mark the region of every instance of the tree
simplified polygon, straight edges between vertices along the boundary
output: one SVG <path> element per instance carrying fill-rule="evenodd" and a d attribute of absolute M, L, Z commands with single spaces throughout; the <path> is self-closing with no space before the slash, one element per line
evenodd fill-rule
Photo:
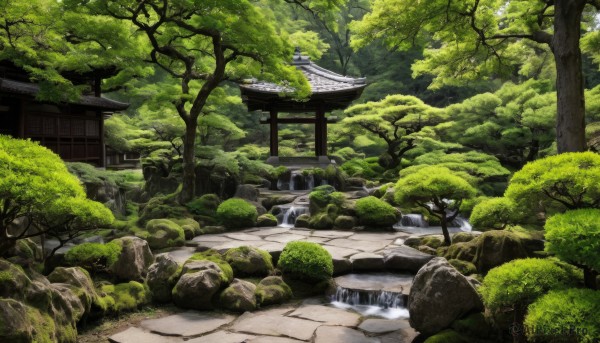
<path fill-rule="evenodd" d="M 436 87 L 442 84 L 454 84 L 460 81 L 479 78 L 490 75 L 510 74 L 515 71 L 514 66 L 520 64 L 532 55 L 531 51 L 550 50 L 553 55 L 556 69 L 557 109 L 557 147 L 559 152 L 586 151 L 585 136 L 585 115 L 581 44 L 582 28 L 600 9 L 600 2 L 596 0 L 560 0 L 508 1 L 478 0 L 460 1 L 442 0 L 428 1 L 390 0 L 375 0 L 372 7 L 373 11 L 351 26 L 356 35 L 352 43 L 355 48 L 364 46 L 374 39 L 381 39 L 389 48 L 406 50 L 415 44 L 433 37 L 436 43 L 425 54 L 425 59 L 413 65 L 414 76 L 425 73 L 437 75 L 432 86 Z"/>
<path fill-rule="evenodd" d="M 504 197 L 487 198 L 474 206 L 469 220 L 472 225 L 480 230 L 485 229 L 496 229 L 503 230 L 507 225 L 515 222 L 515 217 L 517 214 L 515 210 L 515 205 L 513 201 Z"/>
<path fill-rule="evenodd" d="M 72 239 L 90 230 L 107 226 L 114 220 L 112 213 L 100 203 L 87 199 L 83 188 L 77 178 L 69 173 L 64 163 L 56 154 L 34 142 L 16 139 L 0 135 L 0 255 L 8 254 L 18 240 L 37 236 L 46 235 L 58 238 L 61 242 Z M 14 222 L 20 218 L 25 219 L 26 226 L 13 228 Z"/>
<path fill-rule="evenodd" d="M 596 278 L 600 269 L 600 210 L 596 209 L 579 209 L 552 216 L 547 221 L 544 228 L 546 232 L 546 250 L 554 254 L 563 260 L 583 269 L 584 273 L 584 280 L 586 287 L 593 289 L 597 289 Z"/>
<path fill-rule="evenodd" d="M 439 219 L 444 237 L 444 241 L 445 245 L 451 245 L 451 239 L 448 230 L 448 224 L 457 217 L 461 205 L 463 200 L 471 198 L 475 196 L 476 190 L 464 179 L 456 173 L 445 167 L 431 166 L 423 168 L 416 172 L 405 177 L 400 178 L 397 183 L 395 189 L 395 200 L 397 204 L 412 206 L 416 205 L 422 207 L 431 215 Z"/>
<path fill-rule="evenodd" d="M 171 102 L 178 114 L 185 123 L 185 134 L 183 140 L 183 185 L 179 201 L 183 203 L 193 200 L 195 189 L 195 148 L 198 120 L 213 91 L 225 80 L 240 80 L 252 76 L 259 76 L 263 80 L 281 83 L 287 80 L 290 90 L 294 89 L 298 96 L 306 96 L 309 92 L 309 86 L 302 74 L 293 67 L 284 64 L 291 55 L 292 49 L 277 34 L 273 26 L 250 0 L 235 1 L 231 0 L 206 2 L 201 1 L 151 0 L 141 2 L 131 0 L 91 1 L 71 0 L 64 2 L 71 8 L 83 8 L 91 13 L 108 16 L 131 23 L 136 30 L 136 37 L 143 36 L 144 44 L 150 46 L 146 60 L 167 72 L 172 79 L 177 80 L 178 89 L 170 88 L 163 93 L 164 100 Z"/>
<path fill-rule="evenodd" d="M 427 105 L 414 96 L 392 95 L 378 102 L 370 102 L 349 107 L 344 113 L 348 115 L 341 123 L 356 128 L 360 131 L 371 133 L 384 140 L 387 145 L 387 155 L 390 160 L 385 167 L 392 169 L 399 166 L 403 155 L 408 151 L 416 147 L 416 142 L 413 134 L 428 126 L 434 125 L 442 121 L 442 110 Z"/>

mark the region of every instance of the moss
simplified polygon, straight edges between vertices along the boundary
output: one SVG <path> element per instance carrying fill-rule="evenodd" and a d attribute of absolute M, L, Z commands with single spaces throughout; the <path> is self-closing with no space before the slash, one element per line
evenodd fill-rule
<path fill-rule="evenodd" d="M 218 265 L 221 270 L 220 274 L 222 282 L 227 284 L 231 282 L 233 279 L 234 274 L 231 266 L 224 258 L 222 254 L 217 251 L 211 249 L 206 251 L 193 254 L 186 262 L 187 263 L 193 261 L 204 261 L 204 260 L 213 262 Z"/>
<path fill-rule="evenodd" d="M 341 215 L 336 218 L 334 222 L 334 227 L 343 230 L 349 230 L 353 229 L 356 224 L 356 220 L 354 217 L 350 216 Z"/>
<path fill-rule="evenodd" d="M 216 217 L 216 212 L 221 200 L 219 198 L 216 194 L 205 194 L 187 203 L 186 206 L 189 210 L 189 211 L 195 215 L 198 215 L 212 217 Z"/>
<path fill-rule="evenodd" d="M 423 343 L 470 343 L 469 339 L 464 337 L 457 332 L 450 329 L 446 329 L 426 339 Z"/>
<path fill-rule="evenodd" d="M 481 339 L 494 338 L 495 334 L 493 328 L 487 321 L 483 313 L 474 313 L 464 318 L 457 320 L 451 324 L 451 328 L 457 332 L 469 337 L 473 337 Z"/>
<path fill-rule="evenodd" d="M 295 241 L 287 244 L 281 254 L 278 262 L 278 266 L 282 273 L 290 275 L 291 277 L 303 280 L 309 280 L 318 281 L 330 279 L 333 273 L 333 264 L 331 254 L 318 244 L 310 242 Z"/>
<path fill-rule="evenodd" d="M 334 221 L 326 212 L 322 212 L 315 215 L 311 216 L 309 221 L 308 226 L 313 229 L 320 230 L 328 230 L 332 228 L 333 228 L 334 222 Z"/>
<path fill-rule="evenodd" d="M 241 247 L 229 249 L 224 256 L 224 258 L 232 268 L 236 276 L 241 276 L 260 275 L 262 276 L 270 274 L 273 270 L 272 257 L 268 252 L 254 247 L 243 246 Z"/>
<path fill-rule="evenodd" d="M 185 239 L 185 234 L 183 229 L 179 225 L 168 219 L 152 219 L 146 224 L 147 235 L 141 234 L 137 235 L 147 240 L 152 249 L 159 249 L 176 246 L 183 246 Z"/>
<path fill-rule="evenodd" d="M 252 205 L 244 200 L 239 198 L 231 198 L 220 204 L 217 210 L 217 218 L 224 226 L 231 229 L 234 228 L 238 228 L 251 227 L 255 225 L 258 214 L 256 208 Z"/>
<path fill-rule="evenodd" d="M 259 227 L 262 227 L 277 226 L 278 222 L 276 217 L 273 215 L 268 213 L 266 214 L 260 215 L 257 219 L 257 223 L 255 224 Z"/>
<path fill-rule="evenodd" d="M 186 218 L 180 219 L 170 218 L 170 220 L 178 225 L 183 229 L 186 240 L 190 240 L 196 236 L 200 235 L 202 231 L 199 223 L 191 218 Z"/>
<path fill-rule="evenodd" d="M 284 302 L 288 300 L 293 296 L 291 288 L 279 277 L 267 277 L 259 282 L 257 286 L 255 294 L 257 301 L 261 305 L 266 305 L 279 304 Z"/>
<path fill-rule="evenodd" d="M 106 271 L 110 266 L 117 261 L 123 248 L 118 244 L 114 242 L 110 242 L 105 244 L 99 243 L 84 243 L 69 250 L 65 255 L 65 261 L 71 266 L 79 266 L 84 268 L 91 273 L 97 273 Z"/>
<path fill-rule="evenodd" d="M 437 236 L 426 236 L 421 240 L 420 245 L 425 245 L 431 248 L 436 249 L 440 247 L 443 243 L 443 239 L 441 237 Z"/>
<path fill-rule="evenodd" d="M 473 262 L 477 251 L 477 240 L 472 240 L 468 242 L 464 242 L 454 243 L 449 247 L 444 255 L 448 259 L 456 259 L 468 262 Z"/>
<path fill-rule="evenodd" d="M 151 198 L 139 212 L 139 216 L 138 223 L 141 225 L 145 225 L 149 221 L 153 219 L 170 218 L 182 218 L 190 216 L 186 208 L 178 204 L 175 197 L 163 196 Z"/>
<path fill-rule="evenodd" d="M 97 306 L 101 308 L 104 312 L 108 314 L 112 313 L 115 314 L 126 311 L 132 311 L 149 302 L 150 298 L 150 294 L 147 285 L 134 281 L 114 285 L 110 284 L 104 284 L 99 287 L 100 298 L 97 303 Z"/>
<path fill-rule="evenodd" d="M 398 222 L 398 210 L 384 201 L 372 196 L 359 199 L 356 203 L 356 210 L 360 223 L 367 226 L 384 227 L 390 227 Z"/>
<path fill-rule="evenodd" d="M 51 316 L 38 310 L 34 308 L 28 307 L 27 310 L 27 318 L 30 324 L 33 329 L 32 334 L 33 338 L 33 342 L 40 343 L 51 343 L 59 341 L 56 335 L 57 328 Z M 66 340 L 66 342 L 75 342 L 75 339 L 71 340 Z"/>
<path fill-rule="evenodd" d="M 456 259 L 450 259 L 448 262 L 463 275 L 468 275 L 475 274 L 477 273 L 477 269 L 473 263 L 460 260 Z"/>
<path fill-rule="evenodd" d="M 461 232 L 454 234 L 452 237 L 452 243 L 456 243 L 467 242 L 471 241 L 477 237 L 475 234 L 467 232 Z"/>

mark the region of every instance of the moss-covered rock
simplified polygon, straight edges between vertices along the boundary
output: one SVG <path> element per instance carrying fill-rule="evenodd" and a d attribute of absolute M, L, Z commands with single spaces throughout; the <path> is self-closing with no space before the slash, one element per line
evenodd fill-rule
<path fill-rule="evenodd" d="M 171 299 L 172 290 L 176 283 L 181 273 L 181 269 L 178 263 L 169 255 L 165 253 L 157 256 L 154 264 L 149 267 L 146 279 L 147 284 L 152 293 L 152 297 L 155 302 L 164 303 L 169 302 Z"/>
<path fill-rule="evenodd" d="M 64 283 L 73 286 L 76 294 L 84 306 L 86 312 L 90 311 L 92 305 L 97 304 L 98 296 L 92 280 L 88 272 L 84 269 L 80 267 L 73 267 L 69 268 L 57 267 L 47 277 L 50 282 L 55 283 Z"/>
<path fill-rule="evenodd" d="M 264 215 L 260 215 L 257 219 L 256 226 L 259 227 L 266 227 L 277 226 L 278 222 L 276 217 L 274 215 L 270 214 L 262 214 Z"/>
<path fill-rule="evenodd" d="M 220 303 L 223 308 L 233 311 L 240 312 L 251 311 L 257 309 L 257 302 L 255 294 L 256 286 L 250 282 L 238 279 L 234 279 L 230 285 L 220 294 Z"/>
<path fill-rule="evenodd" d="M 334 223 L 334 227 L 341 230 L 351 230 L 355 227 L 356 223 L 356 218 L 352 217 L 353 216 L 340 215 L 335 219 Z"/>
<path fill-rule="evenodd" d="M 26 288 L 31 284 L 31 280 L 25 273 L 21 267 L 3 259 L 0 259 L 0 297 L 22 299 Z"/>
<path fill-rule="evenodd" d="M 463 275 L 467 275 L 476 274 L 477 270 L 474 264 L 469 262 L 464 261 L 457 259 L 450 259 L 448 262 Z"/>
<path fill-rule="evenodd" d="M 290 287 L 285 283 L 281 277 L 273 276 L 269 276 L 260 281 L 257 287 L 255 293 L 257 301 L 260 305 L 266 305 L 279 304 L 283 303 L 288 300 L 292 298 L 292 291 Z"/>
<path fill-rule="evenodd" d="M 114 242 L 110 242 L 105 244 L 99 243 L 84 243 L 74 247 L 65 254 L 65 262 L 70 266 L 79 266 L 84 268 L 92 274 L 106 272 L 110 266 L 118 260 L 122 250 L 122 246 Z"/>
<path fill-rule="evenodd" d="M 149 221 L 153 219 L 172 218 L 182 218 L 190 216 L 186 208 L 182 206 L 176 201 L 176 198 L 173 194 L 168 196 L 163 196 L 152 198 L 144 205 L 140 207 L 138 223 L 143 226 Z"/>
<path fill-rule="evenodd" d="M 463 336 L 457 332 L 451 329 L 447 329 L 427 338 L 423 343 L 469 343 L 471 342 L 468 338 Z"/>
<path fill-rule="evenodd" d="M 420 245 L 424 245 L 429 247 L 435 249 L 439 248 L 443 243 L 444 242 L 443 237 L 444 236 L 438 235 L 430 235 L 423 237 L 421 241 L 420 240 Z"/>
<path fill-rule="evenodd" d="M 205 216 L 215 218 L 217 209 L 220 203 L 219 197 L 215 194 L 204 194 L 186 204 L 186 206 L 192 214 L 200 216 Z"/>
<path fill-rule="evenodd" d="M 127 283 L 115 284 L 115 285 L 108 283 L 101 284 L 98 289 L 99 298 L 96 305 L 106 314 L 116 314 L 127 311 L 132 311 L 149 302 L 151 298 L 149 290 L 146 285 L 140 283 L 135 281 L 131 281 Z"/>
<path fill-rule="evenodd" d="M 190 262 L 199 261 L 209 261 L 214 263 L 218 266 L 219 270 L 219 274 L 222 282 L 226 284 L 230 283 L 233 279 L 234 275 L 233 270 L 230 264 L 225 260 L 224 256 L 217 251 L 213 250 L 207 250 L 207 251 L 196 253 L 191 256 L 184 264 L 184 274 L 187 268 L 189 270 L 194 269 L 189 266 Z"/>
<path fill-rule="evenodd" d="M 296 228 L 309 228 L 310 224 L 310 215 L 306 214 L 302 214 L 296 218 L 295 225 Z"/>
<path fill-rule="evenodd" d="M 13 299 L 0 299 L 0 341 L 4 342 L 19 343 L 29 343 L 34 341 L 34 328 L 29 318 L 28 310 L 28 306 L 20 302 Z M 46 337 L 46 342 L 51 342 L 50 337 Z"/>
<path fill-rule="evenodd" d="M 231 198 L 220 204 L 217 210 L 217 218 L 226 228 L 231 229 L 251 227 L 255 226 L 258 215 L 257 209 L 253 205 L 242 199 L 238 198 Z"/>
<path fill-rule="evenodd" d="M 457 332 L 461 334 L 470 338 L 470 342 L 475 339 L 494 340 L 498 337 L 492 326 L 486 319 L 483 313 L 479 312 L 480 313 L 474 313 L 456 321 L 451 324 L 451 328 Z"/>
<path fill-rule="evenodd" d="M 483 233 L 477 240 L 477 250 L 473 262 L 481 273 L 485 273 L 491 269 L 513 260 L 528 257 L 527 251 L 526 251 L 519 236 L 511 232 L 500 230 L 491 230 Z"/>
<path fill-rule="evenodd" d="M 117 244 L 121 247 L 121 251 L 116 261 L 110 265 L 109 269 L 116 279 L 129 281 L 133 280 L 138 281 L 142 281 L 146 274 L 148 267 L 154 262 L 154 257 L 150 249 L 148 242 L 137 237 L 133 237 L 129 236 L 116 239 L 110 242 Z"/>
<path fill-rule="evenodd" d="M 334 221 L 331 217 L 327 212 L 321 212 L 310 217 L 308 224 L 308 227 L 312 229 L 319 230 L 328 230 L 332 229 L 334 225 Z"/>
<path fill-rule="evenodd" d="M 225 253 L 224 258 L 232 268 L 235 276 L 265 276 L 270 274 L 274 271 L 271 255 L 266 251 L 253 247 L 244 246 L 230 249 Z"/>
<path fill-rule="evenodd" d="M 448 259 L 456 259 L 472 263 L 474 261 L 477 250 L 477 240 L 472 240 L 468 242 L 464 242 L 454 243 L 449 246 L 444 256 Z"/>
<path fill-rule="evenodd" d="M 389 204 L 373 196 L 367 196 L 369 197 L 362 198 L 356 201 L 356 211 L 360 223 L 370 227 L 375 227 L 388 228 L 397 223 L 400 212 L 398 210 Z"/>
<path fill-rule="evenodd" d="M 315 281 L 327 280 L 331 278 L 333 273 L 333 264 L 331 254 L 317 243 L 296 241 L 287 244 L 283 250 L 278 261 L 278 267 L 284 275 L 286 274 L 294 278 L 302 280 Z"/>
<path fill-rule="evenodd" d="M 222 286 L 222 275 L 215 263 L 204 261 L 208 268 L 201 270 L 189 270 L 181 275 L 172 291 L 172 298 L 175 305 L 179 307 L 200 310 L 209 310 L 214 308 L 213 298 Z M 214 268 L 209 268 L 208 264 L 212 264 Z M 197 264 L 192 261 L 192 265 Z"/>
<path fill-rule="evenodd" d="M 468 242 L 478 237 L 478 235 L 470 232 L 461 232 L 454 234 L 452 237 L 452 243 L 455 243 Z"/>
<path fill-rule="evenodd" d="M 185 238 L 186 240 L 190 240 L 198 235 L 203 234 L 199 223 L 195 220 L 191 218 L 184 218 L 180 219 L 170 218 L 170 220 L 178 225 L 183 229 Z"/>
<path fill-rule="evenodd" d="M 183 229 L 179 225 L 168 219 L 151 219 L 146 225 L 146 231 L 139 234 L 142 238 L 147 240 L 152 249 L 163 249 L 168 247 L 181 246 L 185 243 L 185 234 Z"/>

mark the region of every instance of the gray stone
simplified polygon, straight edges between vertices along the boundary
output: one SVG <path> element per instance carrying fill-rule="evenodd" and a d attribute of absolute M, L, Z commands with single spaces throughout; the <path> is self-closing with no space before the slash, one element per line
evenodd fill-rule
<path fill-rule="evenodd" d="M 416 272 L 434 257 L 407 246 L 398 246 L 384 251 L 385 256 L 384 260 L 385 266 L 387 270 Z"/>
<path fill-rule="evenodd" d="M 274 227 L 276 228 L 272 228 L 256 229 L 246 230 L 245 233 L 262 237 L 276 234 L 289 233 L 290 229 L 291 228 L 282 228 Z"/>
<path fill-rule="evenodd" d="M 400 237 L 405 235 L 401 233 L 357 233 L 347 238 L 347 239 L 362 241 L 381 241 L 385 240 L 391 242 Z"/>
<path fill-rule="evenodd" d="M 110 266 L 110 270 L 116 278 L 123 280 L 129 280 L 142 281 L 146 274 L 148 267 L 153 263 L 154 258 L 147 241 L 137 237 L 131 237 L 131 236 L 112 240 L 122 247 L 121 253 L 118 258 L 117 261 Z"/>
<path fill-rule="evenodd" d="M 384 270 L 384 260 L 382 255 L 366 252 L 351 255 L 350 260 L 352 264 L 352 269 L 355 271 L 380 271 Z"/>
<path fill-rule="evenodd" d="M 194 238 L 190 241 L 197 242 L 225 242 L 229 240 L 229 238 L 224 236 L 223 234 L 212 234 L 208 235 L 201 235 Z"/>
<path fill-rule="evenodd" d="M 452 322 L 470 312 L 483 310 L 483 304 L 477 292 L 470 282 L 443 258 L 434 258 L 423 267 L 419 271 L 415 277 L 409 296 L 408 308 L 410 316 L 410 324 L 416 330 L 427 336 L 438 332 L 445 328 L 449 327 Z"/>
<path fill-rule="evenodd" d="M 175 274 L 179 267 L 177 261 L 167 254 L 160 254 L 156 256 L 156 262 L 149 267 L 146 281 L 152 293 L 153 300 L 157 302 L 169 302 L 171 299 L 171 292 L 177 280 Z"/>
<path fill-rule="evenodd" d="M 219 271 L 212 269 L 208 269 L 190 273 L 184 273 L 179 279 L 172 291 L 173 302 L 180 307 L 200 310 L 213 309 L 212 299 L 219 289 L 221 285 L 221 276 Z"/>
<path fill-rule="evenodd" d="M 60 267 L 56 267 L 48 277 L 48 280 L 53 283 L 64 283 L 73 286 L 79 290 L 78 295 L 87 312 L 90 310 L 93 300 L 97 298 L 96 289 L 92 280 L 87 272 L 83 268 L 77 267 L 66 268 Z"/>
<path fill-rule="evenodd" d="M 135 327 L 131 327 L 126 330 L 122 332 L 116 334 L 108 338 L 109 341 L 115 343 L 170 343 L 183 342 L 182 338 L 172 337 L 167 337 L 151 333 Z"/>
<path fill-rule="evenodd" d="M 235 316 L 212 312 L 207 313 L 201 312 L 184 312 L 162 318 L 141 321 L 140 326 L 146 330 L 168 336 L 178 336 L 185 337 L 196 336 L 211 332 L 219 328 L 232 322 L 235 318 Z"/>
<path fill-rule="evenodd" d="M 344 231 L 328 230 L 325 230 L 321 231 L 313 231 L 312 236 L 328 238 L 338 238 L 342 237 L 344 238 L 353 235 L 353 232 Z"/>
<path fill-rule="evenodd" d="M 224 253 L 228 250 L 232 248 L 237 248 L 243 246 L 261 247 L 262 246 L 266 244 L 268 244 L 268 242 L 262 240 L 258 241 L 249 241 L 229 240 L 231 241 L 225 242 L 216 246 L 215 246 L 211 248 L 220 252 L 220 253 Z"/>
<path fill-rule="evenodd" d="M 352 272 L 352 264 L 349 259 L 345 258 L 334 258 L 332 259 L 333 265 L 333 274 L 336 275 L 341 275 L 346 274 Z"/>
<path fill-rule="evenodd" d="M 302 240 L 315 243 L 320 243 L 318 244 L 324 243 L 332 239 L 330 238 L 310 236 L 308 237 L 306 237 Z"/>
<path fill-rule="evenodd" d="M 267 315 L 257 314 L 259 315 L 243 316 L 232 327 L 233 331 L 260 335 L 283 336 L 306 341 L 311 339 L 315 331 L 322 323 L 302 319 L 272 315 Z"/>
<path fill-rule="evenodd" d="M 182 248 L 177 248 L 166 253 L 167 254 L 175 261 L 180 264 L 182 264 L 186 261 L 196 252 L 197 252 L 196 248 L 188 247 L 180 247 Z"/>
<path fill-rule="evenodd" d="M 316 331 L 315 343 L 331 343 L 335 342 L 346 343 L 378 343 L 381 341 L 377 338 L 371 337 L 366 337 L 362 332 L 348 328 L 344 327 L 328 326 L 320 326 Z"/>
<path fill-rule="evenodd" d="M 256 309 L 257 305 L 255 294 L 256 286 L 250 282 L 238 279 L 234 279 L 230 285 L 221 293 L 220 298 L 221 305 L 226 309 L 233 311 L 240 312 L 251 311 Z"/>
<path fill-rule="evenodd" d="M 309 305 L 305 306 L 302 306 L 292 313 L 288 315 L 323 323 L 329 325 L 343 326 L 350 327 L 355 327 L 360 322 L 360 315 L 354 312 L 351 312 L 341 309 L 319 305 Z"/>
<path fill-rule="evenodd" d="M 334 280 L 335 284 L 340 287 L 353 290 L 364 291 L 384 291 L 396 293 L 401 293 L 406 295 L 410 293 L 411 285 L 413 281 L 413 276 L 407 274 L 375 273 L 371 273 L 367 274 L 350 274 L 337 277 Z"/>
<path fill-rule="evenodd" d="M 398 320 L 376 319 L 366 319 L 357 327 L 361 330 L 369 334 L 379 334 L 397 331 L 397 330 L 410 328 L 410 324 L 405 320 Z"/>
<path fill-rule="evenodd" d="M 304 341 L 302 341 L 283 337 L 261 336 L 249 340 L 248 343 L 300 343 Z M 218 342 L 221 343 L 223 342 Z"/>
<path fill-rule="evenodd" d="M 390 241 L 359 241 L 348 239 L 343 238 L 339 238 L 327 242 L 327 246 L 328 245 L 345 248 L 348 247 L 352 247 L 352 248 L 360 251 L 373 252 L 384 248 L 392 242 Z"/>
<path fill-rule="evenodd" d="M 333 258 L 345 258 L 360 252 L 360 251 L 354 249 L 332 246 L 325 244 L 321 246 L 328 251 L 331 254 Z"/>
<path fill-rule="evenodd" d="M 259 194 L 260 194 L 258 190 L 255 186 L 247 184 L 242 184 L 237 187 L 234 197 L 240 198 L 251 201 L 252 202 L 257 202 Z"/>
<path fill-rule="evenodd" d="M 421 235 L 414 235 L 406 238 L 405 237 L 404 243 L 406 246 L 415 247 L 421 245 L 421 242 L 423 238 Z"/>
<path fill-rule="evenodd" d="M 260 281 L 255 291 L 256 296 L 256 300 L 262 305 L 280 304 L 288 300 L 292 297 L 292 292 L 290 287 L 285 283 L 281 277 L 275 276 L 268 276 Z"/>
<path fill-rule="evenodd" d="M 293 241 L 303 240 L 306 236 L 293 234 L 287 233 L 283 233 L 285 234 L 280 234 L 272 235 L 265 237 L 265 241 L 270 241 L 282 243 L 287 243 Z"/>
<path fill-rule="evenodd" d="M 236 343 L 251 342 L 251 339 L 256 337 L 255 336 L 243 334 L 226 332 L 227 331 L 219 331 L 214 333 L 213 333 L 193 339 L 186 341 L 188 343 Z"/>
<path fill-rule="evenodd" d="M 228 238 L 237 240 L 242 241 L 255 241 L 260 240 L 260 237 L 258 237 L 255 235 L 253 235 L 245 233 L 231 233 L 229 234 L 225 234 L 224 236 Z"/>

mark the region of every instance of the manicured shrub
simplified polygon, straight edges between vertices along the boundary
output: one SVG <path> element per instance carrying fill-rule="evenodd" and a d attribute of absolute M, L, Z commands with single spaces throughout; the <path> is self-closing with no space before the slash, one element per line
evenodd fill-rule
<path fill-rule="evenodd" d="M 106 271 L 110 265 L 117 261 L 122 249 L 120 245 L 114 242 L 110 242 L 105 244 L 99 243 L 84 243 L 74 247 L 65 254 L 65 260 L 69 265 L 82 267 L 92 273 L 96 273 Z"/>
<path fill-rule="evenodd" d="M 369 196 L 359 199 L 356 203 L 356 211 L 360 222 L 365 225 L 370 226 L 389 227 L 397 223 L 398 211 L 391 205 L 373 196 Z"/>
<path fill-rule="evenodd" d="M 593 289 L 596 289 L 596 277 L 600 269 L 600 210 L 596 209 L 581 209 L 555 215 L 548 219 L 545 226 L 546 234 L 546 251 L 553 253 L 561 259 L 575 265 L 583 267 L 586 286 Z"/>
<path fill-rule="evenodd" d="M 600 296 L 600 292 L 587 289 L 566 289 L 568 290 L 552 291 L 536 300 L 528 309 L 528 313 L 525 319 L 525 325 L 528 338 L 530 342 L 570 343 L 575 342 L 593 342 L 600 337 Z"/>
<path fill-rule="evenodd" d="M 482 201 L 473 208 L 470 218 L 470 223 L 475 227 L 481 230 L 490 229 L 504 229 L 507 225 L 515 222 L 516 211 L 515 204 L 511 199 L 503 197 L 499 197 L 495 198 L 490 198 Z"/>
<path fill-rule="evenodd" d="M 231 229 L 238 228 L 251 227 L 255 225 L 258 214 L 255 207 L 244 200 L 239 198 L 231 198 L 220 204 L 217 210 L 217 217 L 224 226 Z"/>
<path fill-rule="evenodd" d="M 230 264 L 225 260 L 224 256 L 217 251 L 211 249 L 206 251 L 193 254 L 186 262 L 187 263 L 194 261 L 208 261 L 213 262 L 218 265 L 221 270 L 221 279 L 224 284 L 229 284 L 233 279 L 234 275 L 233 270 Z"/>
<path fill-rule="evenodd" d="M 211 217 L 215 217 L 217 209 L 220 203 L 219 197 L 215 194 L 205 194 L 187 203 L 186 206 L 190 212 L 196 215 L 206 216 Z"/>
<path fill-rule="evenodd" d="M 504 264 L 498 267 L 491 269 L 484 279 L 482 285 L 479 289 L 486 307 L 494 314 L 500 313 L 507 309 L 513 309 L 513 322 L 522 325 L 527 307 L 538 298 L 551 290 L 565 289 L 574 284 L 567 272 L 550 260 L 540 259 L 519 259 Z"/>
<path fill-rule="evenodd" d="M 331 278 L 333 273 L 333 264 L 331 254 L 317 243 L 297 241 L 287 243 L 281 254 L 278 263 L 278 268 L 285 274 L 297 279 L 309 281 L 319 281 Z"/>

